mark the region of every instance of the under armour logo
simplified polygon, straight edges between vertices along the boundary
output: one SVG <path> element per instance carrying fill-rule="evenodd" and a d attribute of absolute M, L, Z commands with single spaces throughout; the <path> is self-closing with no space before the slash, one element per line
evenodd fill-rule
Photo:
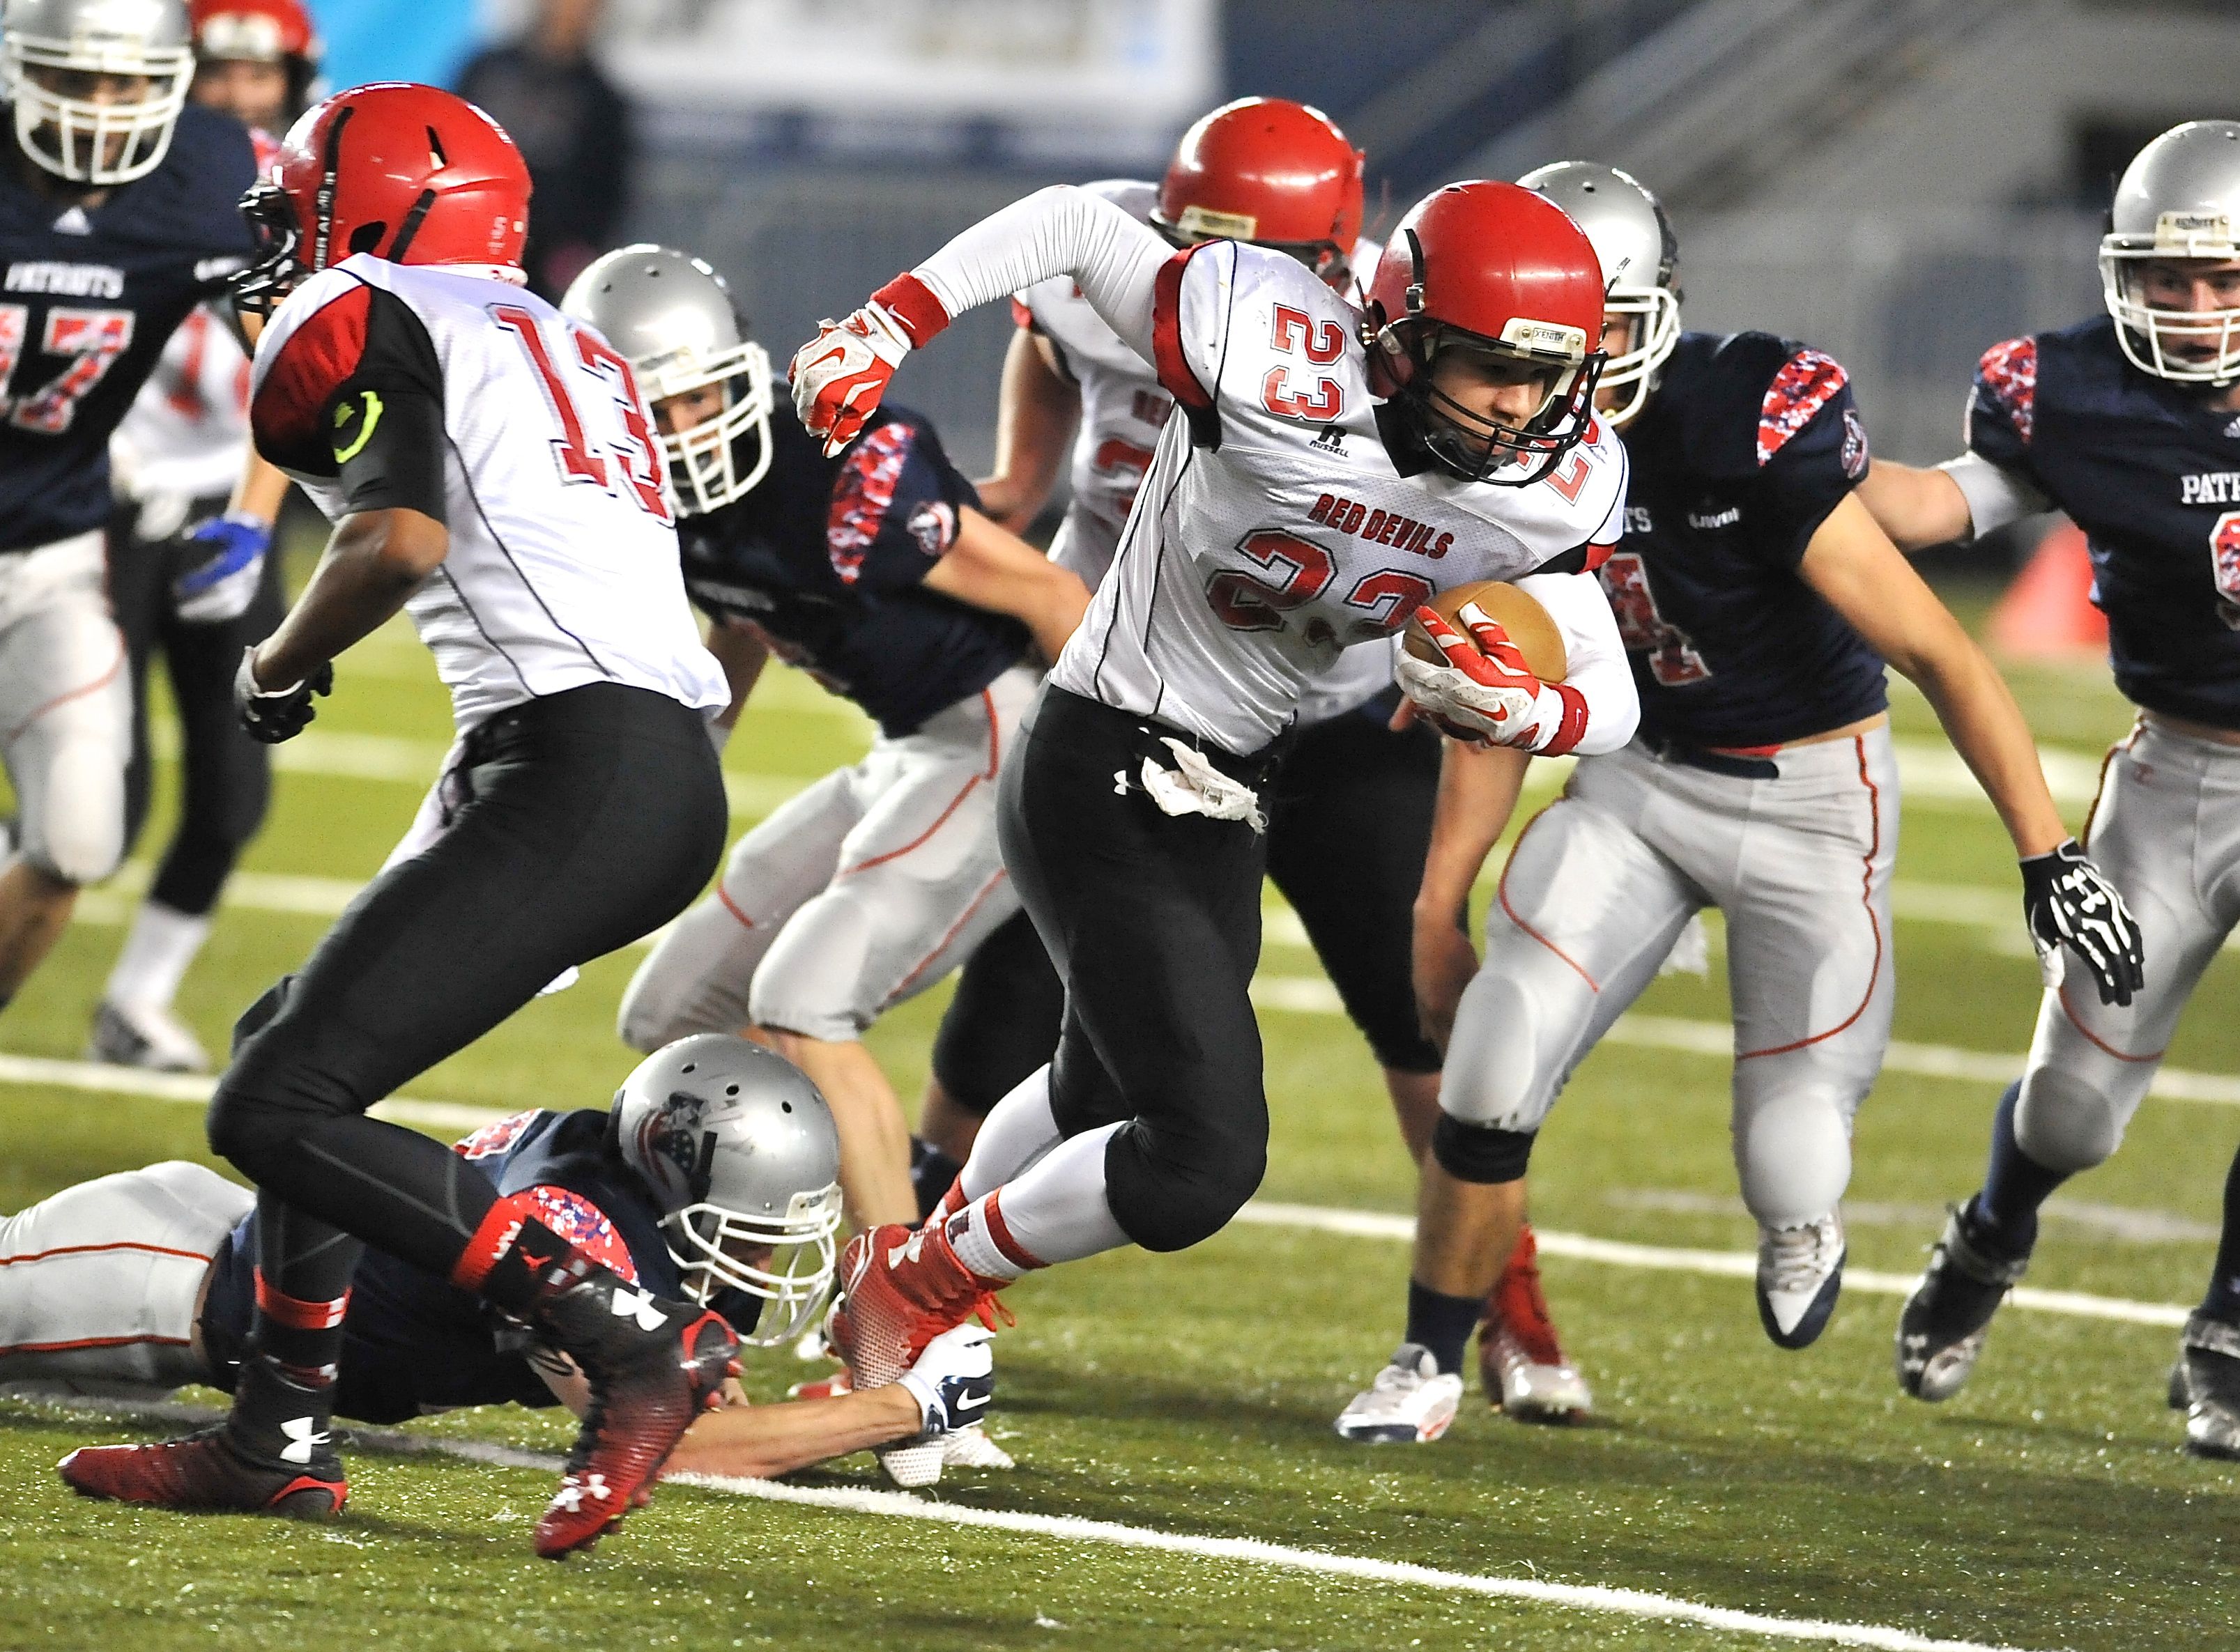
<path fill-rule="evenodd" d="M 887 1257 L 887 1265 L 890 1269 L 898 1266 L 906 1259 L 915 1264 L 920 1258 L 923 1236 L 922 1231 L 914 1230 L 905 1242 L 890 1249 Z"/>
<path fill-rule="evenodd" d="M 597 1501 L 610 1500 L 612 1495 L 601 1473 L 593 1472 L 579 1483 L 572 1475 L 565 1480 L 553 1498 L 552 1508 L 569 1513 L 579 1513 L 587 1496 Z"/>
<path fill-rule="evenodd" d="M 279 1453 L 281 1460 L 293 1463 L 309 1465 L 317 1449 L 328 1443 L 331 1436 L 327 1431 L 318 1429 L 315 1418 L 305 1416 L 285 1421 L 281 1424 L 282 1431 L 290 1442 Z"/>
<path fill-rule="evenodd" d="M 618 1289 L 611 1296 L 610 1308 L 611 1314 L 617 1318 L 634 1318 L 640 1329 L 650 1332 L 659 1329 L 666 1317 L 656 1304 L 656 1300 L 651 1294 L 641 1289 Z"/>
<path fill-rule="evenodd" d="M 1114 770 L 1115 796 L 1126 796 L 1128 789 L 1126 772 L 1124 769 Z"/>

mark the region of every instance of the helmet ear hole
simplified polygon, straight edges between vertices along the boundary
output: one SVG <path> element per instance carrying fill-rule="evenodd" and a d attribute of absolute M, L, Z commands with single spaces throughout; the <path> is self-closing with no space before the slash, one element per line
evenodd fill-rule
<path fill-rule="evenodd" d="M 349 236 L 347 245 L 349 254 L 370 253 L 377 250 L 387 232 L 387 225 L 382 222 L 370 222 L 357 226 Z"/>

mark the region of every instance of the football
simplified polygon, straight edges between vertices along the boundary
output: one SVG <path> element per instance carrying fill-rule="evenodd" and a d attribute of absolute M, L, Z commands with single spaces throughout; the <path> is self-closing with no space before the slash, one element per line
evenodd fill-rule
<path fill-rule="evenodd" d="M 1562 634 L 1543 606 L 1530 595 L 1506 582 L 1483 581 L 1455 587 L 1435 596 L 1427 605 L 1458 630 L 1469 635 L 1456 616 L 1463 606 L 1474 603 L 1508 632 L 1532 671 L 1544 683 L 1565 681 L 1568 662 Z M 1418 620 L 1411 618 L 1404 633 L 1403 646 L 1417 657 L 1433 663 L 1442 660 L 1442 653 Z"/>

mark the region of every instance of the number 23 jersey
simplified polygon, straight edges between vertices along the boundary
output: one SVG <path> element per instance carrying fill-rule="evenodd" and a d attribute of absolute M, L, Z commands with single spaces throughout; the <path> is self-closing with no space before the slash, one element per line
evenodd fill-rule
<path fill-rule="evenodd" d="M 659 447 L 630 367 L 601 337 L 484 266 L 403 266 L 359 253 L 302 283 L 275 313 L 257 343 L 250 420 L 259 451 L 297 479 L 330 521 L 351 509 L 339 478 L 384 417 L 403 418 L 409 403 L 441 409 L 441 499 L 395 499 L 443 518 L 450 536 L 447 558 L 405 605 L 449 691 L 461 732 L 506 707 L 598 681 L 647 688 L 705 711 L 729 703 L 721 673 L 701 642 L 684 592 L 672 510 L 663 493 Z"/>
<path fill-rule="evenodd" d="M 1599 420 L 1550 476 L 1522 489 L 1463 481 L 1433 468 L 1403 471 L 1381 437 L 1356 310 L 1288 255 L 1235 242 L 1213 242 L 1179 253 L 1160 270 L 1153 308 L 1154 367 L 1179 410 L 1166 424 L 1109 573 L 1051 674 L 1059 688 L 1167 723 L 1239 755 L 1263 747 L 1292 721 L 1302 697 L 1336 667 L 1344 648 L 1390 637 L 1436 590 L 1485 579 L 1516 579 L 1584 546 L 1610 547 L 1619 536 L 1626 467 L 1623 448 Z"/>

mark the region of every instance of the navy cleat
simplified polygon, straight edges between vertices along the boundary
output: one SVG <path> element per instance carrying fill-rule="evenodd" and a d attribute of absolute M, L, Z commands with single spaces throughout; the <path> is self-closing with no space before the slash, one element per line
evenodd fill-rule
<path fill-rule="evenodd" d="M 1993 1315 L 2008 1293 L 2024 1276 L 2030 1256 L 2006 1256 L 1987 1245 L 1976 1229 L 1971 1204 L 1951 1210 L 1922 1278 L 1901 1310 L 1896 1344 L 1897 1375 L 1902 1389 L 1914 1397 L 1933 1402 L 1947 1399 L 1964 1383 L 1980 1354 Z"/>
<path fill-rule="evenodd" d="M 1833 1213 L 1794 1226 L 1774 1228 L 1761 1223 L 1756 1278 L 1757 1302 L 1763 1327 L 1770 1339 L 1783 1349 L 1803 1349 L 1818 1338 L 1833 1313 L 1840 1291 L 1846 1248 L 1840 1216 Z"/>

